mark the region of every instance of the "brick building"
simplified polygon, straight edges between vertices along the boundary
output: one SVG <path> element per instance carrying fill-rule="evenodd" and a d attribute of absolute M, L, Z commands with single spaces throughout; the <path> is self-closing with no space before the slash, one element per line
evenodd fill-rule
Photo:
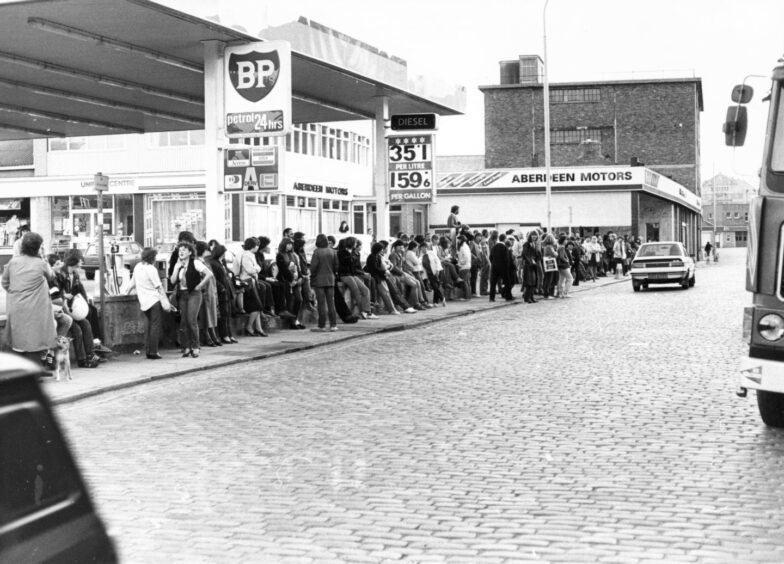
<path fill-rule="evenodd" d="M 749 203 L 752 196 L 756 195 L 757 191 L 752 185 L 744 181 L 721 174 L 718 174 L 702 183 L 703 222 L 702 241 L 703 246 L 709 241 L 724 248 L 741 247 L 746 247 L 748 239 L 748 219 Z"/>
<path fill-rule="evenodd" d="M 645 168 L 647 181 L 662 178 L 677 184 L 677 190 L 659 191 L 655 184 L 643 181 L 621 185 L 603 182 L 565 187 L 560 194 L 553 188 L 552 223 L 554 230 L 571 226 L 589 226 L 594 230 L 603 231 L 612 228 L 645 239 L 673 239 L 682 241 L 693 251 L 700 243 L 700 112 L 703 108 L 701 78 L 673 78 L 669 79 L 562 83 L 550 84 L 549 106 L 550 110 L 551 165 L 563 173 L 564 168 L 573 167 L 579 170 L 607 167 L 608 174 L 638 167 Z M 460 194 L 477 196 L 478 222 L 487 223 L 491 213 L 499 216 L 498 224 L 519 222 L 523 225 L 544 221 L 544 182 L 511 182 L 515 179 L 539 178 L 545 167 L 542 62 L 538 56 L 521 56 L 518 61 L 501 61 L 501 84 L 478 87 L 485 97 L 485 170 L 514 171 L 507 186 L 496 185 L 497 193 L 527 195 L 512 205 L 488 199 L 489 193 L 450 179 L 450 186 L 439 185 L 438 194 L 455 196 L 454 189 L 469 188 Z M 602 210 L 610 206 L 623 208 L 608 210 L 607 217 L 601 217 Z M 433 210 L 436 218 L 445 210 Z M 438 202 L 450 203 L 441 197 Z"/>

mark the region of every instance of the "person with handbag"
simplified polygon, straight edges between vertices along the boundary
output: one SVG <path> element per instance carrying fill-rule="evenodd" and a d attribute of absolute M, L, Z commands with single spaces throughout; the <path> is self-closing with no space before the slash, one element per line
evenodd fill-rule
<path fill-rule="evenodd" d="M 177 306 L 181 314 L 180 326 L 181 332 L 181 345 L 183 349 L 183 357 L 199 358 L 200 354 L 200 348 L 198 316 L 203 296 L 202 291 L 212 275 L 203 263 L 195 260 L 195 247 L 191 244 L 183 241 L 177 245 L 176 249 L 179 259 L 174 267 L 169 280 L 176 290 L 177 294 Z"/>
<path fill-rule="evenodd" d="M 64 310 L 73 320 L 69 333 L 71 337 L 77 361 L 79 367 L 95 368 L 102 360 L 94 353 L 94 336 L 91 324 L 88 320 L 89 309 L 86 292 L 77 271 L 83 262 L 83 258 L 79 250 L 71 250 L 64 258 L 64 263 L 60 270 L 55 276 L 55 282 L 64 300 Z"/>
<path fill-rule="evenodd" d="M 572 243 L 568 241 L 565 232 L 559 235 L 556 261 L 558 268 L 559 276 L 557 286 L 557 292 L 556 296 L 562 298 L 570 298 L 568 294 L 572 286 L 573 278 L 571 271 L 572 262 L 571 253 Z"/>
<path fill-rule="evenodd" d="M 232 305 L 234 301 L 234 284 L 225 266 L 224 260 L 226 251 L 226 247 L 218 243 L 212 248 L 210 257 L 208 258 L 215 280 L 218 299 L 218 323 L 217 327 L 219 340 L 224 344 L 231 344 L 239 342 L 231 335 L 231 325 L 230 321 L 232 314 Z"/>
<path fill-rule="evenodd" d="M 543 285 L 543 299 L 548 300 L 553 298 L 558 277 L 557 256 L 556 241 L 552 234 L 549 233 L 544 236 L 542 250 L 544 274 Z"/>
<path fill-rule="evenodd" d="M 218 322 L 218 300 L 217 287 L 215 281 L 215 276 L 209 259 L 211 255 L 208 243 L 202 241 L 198 241 L 195 247 L 196 251 L 196 260 L 199 261 L 207 268 L 211 275 L 207 280 L 203 290 L 203 294 L 202 303 L 200 311 L 201 327 L 200 336 L 202 340 L 202 345 L 213 347 L 222 346 L 223 344 L 218 338 L 216 333 Z"/>
<path fill-rule="evenodd" d="M 243 246 L 243 252 L 240 257 L 240 280 L 247 284 L 244 301 L 245 312 L 249 315 L 245 328 L 245 336 L 267 337 L 261 322 L 261 313 L 264 307 L 263 301 L 259 293 L 258 280 L 261 269 L 256 258 L 256 253 L 259 247 L 259 241 L 254 236 L 245 240 Z"/>
<path fill-rule="evenodd" d="M 521 277 L 521 282 L 523 289 L 523 298 L 526 304 L 537 303 L 534 297 L 537 284 L 538 268 L 538 263 L 541 259 L 540 254 L 536 246 L 539 234 L 535 231 L 531 231 L 528 235 L 526 242 L 522 244 L 521 255 L 522 266 Z"/>
<path fill-rule="evenodd" d="M 278 269 L 277 276 L 283 286 L 287 304 L 287 310 L 295 316 L 290 329 L 300 330 L 305 329 L 302 319 L 304 311 L 301 311 L 302 301 L 301 287 L 302 285 L 302 278 L 299 266 L 299 258 L 293 250 L 294 240 L 284 238 L 279 245 L 275 263 Z"/>
<path fill-rule="evenodd" d="M 31 232 L 24 235 L 20 247 L 20 256 L 15 256 L 5 265 L 2 275 L 2 288 L 6 291 L 7 307 L 7 316 L 5 330 L 7 345 L 14 351 L 36 362 L 40 360 L 40 356 L 55 345 L 56 338 L 55 321 L 49 290 L 49 281 L 53 280 L 54 275 L 48 263 L 40 257 L 39 253 L 43 240 L 39 234 Z"/>
<path fill-rule="evenodd" d="M 145 318 L 145 350 L 147 359 L 156 360 L 163 358 L 159 353 L 159 344 L 162 325 L 162 315 L 164 311 L 168 312 L 173 309 L 163 286 L 158 270 L 155 266 L 157 252 L 155 248 L 146 247 L 142 250 L 140 262 L 134 267 L 134 271 L 125 294 L 130 294 L 135 287 L 140 308 Z"/>

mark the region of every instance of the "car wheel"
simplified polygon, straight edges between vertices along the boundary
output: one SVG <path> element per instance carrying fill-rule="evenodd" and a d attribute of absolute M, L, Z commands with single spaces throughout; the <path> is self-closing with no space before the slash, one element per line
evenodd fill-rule
<path fill-rule="evenodd" d="M 635 292 L 639 292 L 641 289 L 641 283 L 637 282 L 633 282 L 633 289 Z"/>
<path fill-rule="evenodd" d="M 779 428 L 784 427 L 784 395 L 779 393 L 757 390 L 757 402 L 761 418 L 767 426 Z"/>
<path fill-rule="evenodd" d="M 649 286 L 650 285 L 646 282 L 642 284 L 642 288 L 647 290 Z"/>
<path fill-rule="evenodd" d="M 689 287 L 694 287 L 696 280 L 696 273 L 692 275 L 692 276 L 689 280 Z"/>
<path fill-rule="evenodd" d="M 88 280 L 94 280 L 95 276 L 95 271 L 85 271 L 85 275 Z"/>

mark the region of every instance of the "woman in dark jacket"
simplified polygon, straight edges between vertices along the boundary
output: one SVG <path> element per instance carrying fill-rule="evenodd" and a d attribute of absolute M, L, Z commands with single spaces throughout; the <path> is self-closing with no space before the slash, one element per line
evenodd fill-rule
<path fill-rule="evenodd" d="M 297 317 L 292 323 L 291 329 L 305 329 L 305 326 L 301 323 L 300 312 L 302 302 L 301 289 L 301 275 L 299 269 L 299 259 L 293 250 L 293 241 L 289 239 L 283 239 L 280 243 L 276 257 L 276 264 L 278 268 L 277 276 L 283 286 L 286 297 L 288 311 Z"/>
<path fill-rule="evenodd" d="M 208 260 L 215 278 L 218 297 L 218 335 L 222 343 L 227 344 L 237 343 L 238 341 L 232 337 L 230 320 L 232 313 L 232 304 L 234 300 L 234 287 L 225 267 L 224 260 L 226 249 L 223 245 L 217 244 L 213 248 L 210 256 Z"/>
<path fill-rule="evenodd" d="M 318 307 L 318 327 L 312 331 L 325 331 L 327 316 L 329 319 L 330 331 L 337 331 L 337 317 L 334 298 L 335 294 L 335 285 L 337 265 L 337 258 L 334 251 L 329 248 L 327 237 L 323 234 L 319 234 L 316 239 L 316 249 L 311 258 L 310 266 L 311 284 L 315 291 Z"/>
<path fill-rule="evenodd" d="M 176 251 L 178 259 L 169 278 L 170 283 L 177 289 L 177 307 L 181 315 L 180 329 L 182 337 L 183 357 L 199 357 L 200 353 L 199 327 L 197 319 L 202 300 L 202 291 L 212 275 L 203 263 L 195 260 L 195 247 L 189 243 L 182 242 L 177 245 Z"/>
<path fill-rule="evenodd" d="M 371 252 L 366 263 L 366 271 L 371 276 L 375 283 L 378 293 L 383 301 L 388 313 L 395 315 L 401 314 L 395 307 L 387 284 L 387 270 L 384 264 L 382 256 L 384 246 L 380 243 L 374 243 L 371 248 Z"/>
<path fill-rule="evenodd" d="M 368 288 L 360 278 L 356 276 L 356 268 L 354 259 L 352 253 L 356 244 L 356 237 L 349 236 L 339 241 L 337 254 L 338 266 L 338 273 L 340 280 L 350 290 L 354 304 L 359 307 L 361 319 L 374 319 L 378 318 L 371 312 L 370 297 L 370 292 Z"/>
<path fill-rule="evenodd" d="M 523 246 L 521 255 L 522 261 L 522 274 L 523 298 L 526 303 L 535 303 L 538 301 L 534 299 L 534 293 L 537 285 L 538 269 L 538 264 L 541 259 L 540 253 L 537 249 L 536 243 L 539 235 L 535 232 L 530 232 Z"/>

